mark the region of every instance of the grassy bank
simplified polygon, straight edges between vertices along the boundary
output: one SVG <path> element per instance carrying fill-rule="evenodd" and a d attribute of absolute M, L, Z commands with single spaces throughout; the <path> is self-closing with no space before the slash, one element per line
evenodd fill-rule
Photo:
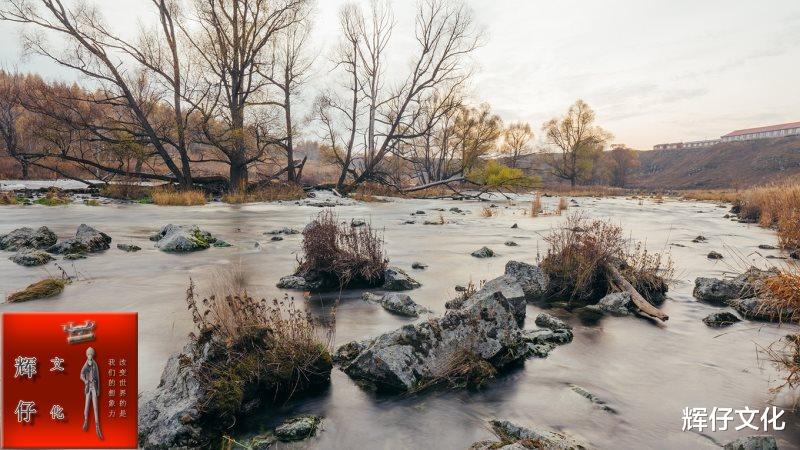
<path fill-rule="evenodd" d="M 761 227 L 773 228 L 777 230 L 780 246 L 784 249 L 791 251 L 800 250 L 800 180 L 795 179 L 783 182 L 741 190 L 710 190 L 688 191 L 683 194 L 685 198 L 707 201 L 721 201 L 734 203 L 734 210 L 742 220 L 753 223 L 758 223 Z"/>

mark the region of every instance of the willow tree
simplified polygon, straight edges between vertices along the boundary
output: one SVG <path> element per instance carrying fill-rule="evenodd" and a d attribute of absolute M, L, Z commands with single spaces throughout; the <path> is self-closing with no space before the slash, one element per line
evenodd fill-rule
<path fill-rule="evenodd" d="M 532 148 L 531 144 L 534 134 L 529 124 L 524 122 L 515 122 L 508 125 L 503 134 L 503 142 L 500 149 L 502 154 L 506 155 L 510 160 L 511 167 L 516 168 L 520 157 L 532 153 Z"/>
<path fill-rule="evenodd" d="M 612 135 L 595 124 L 595 113 L 585 101 L 579 99 L 570 107 L 565 115 L 559 118 L 554 118 L 544 124 L 542 129 L 549 148 L 544 150 L 543 155 L 545 163 L 549 166 L 556 177 L 570 181 L 571 186 L 575 186 L 579 182 L 584 180 L 591 175 L 593 166 L 593 158 L 605 145 Z"/>

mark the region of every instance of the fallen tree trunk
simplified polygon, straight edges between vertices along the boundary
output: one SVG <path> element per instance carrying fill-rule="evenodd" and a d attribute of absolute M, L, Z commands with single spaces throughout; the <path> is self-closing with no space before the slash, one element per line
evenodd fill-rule
<path fill-rule="evenodd" d="M 623 277 L 618 268 L 611 264 L 607 264 L 607 272 L 611 277 L 613 282 L 625 291 L 630 293 L 632 300 L 642 313 L 662 321 L 667 321 L 670 317 L 654 306 L 641 295 L 628 280 Z"/>
<path fill-rule="evenodd" d="M 402 189 L 402 192 L 413 192 L 445 184 L 445 185 L 454 182 L 460 182 L 466 179 L 462 176 L 463 177 L 454 177 L 444 180 L 437 181 L 418 186 L 411 187 Z"/>

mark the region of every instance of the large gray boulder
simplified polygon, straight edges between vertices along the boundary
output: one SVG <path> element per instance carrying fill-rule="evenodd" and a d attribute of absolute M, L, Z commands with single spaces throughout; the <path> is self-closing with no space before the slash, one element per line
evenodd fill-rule
<path fill-rule="evenodd" d="M 48 253 L 41 250 L 23 249 L 18 252 L 9 258 L 11 260 L 17 264 L 28 267 L 44 265 L 54 258 Z"/>
<path fill-rule="evenodd" d="M 53 245 L 58 241 L 56 236 L 47 226 L 43 226 L 35 230 L 29 227 L 24 227 L 16 229 L 4 235 L 0 235 L 0 250 L 17 251 L 24 249 L 45 249 Z"/>
<path fill-rule="evenodd" d="M 614 316 L 627 316 L 632 314 L 636 310 L 636 306 L 633 303 L 629 292 L 615 292 L 607 295 L 600 299 L 596 305 L 591 305 L 593 306 L 602 313 Z"/>
<path fill-rule="evenodd" d="M 502 294 L 496 293 L 490 297 L 474 296 L 467 299 L 460 309 L 449 310 L 444 316 L 416 324 L 408 325 L 357 345 L 347 344 L 352 348 L 364 348 L 352 361 L 344 363 L 342 370 L 353 378 L 370 383 L 380 390 L 412 392 L 424 385 L 435 383 L 447 376 L 453 368 L 450 363 L 460 360 L 460 356 L 467 355 L 472 359 L 488 363 L 495 368 L 501 368 L 525 356 L 526 345 L 515 315 L 515 308 Z"/>
<path fill-rule="evenodd" d="M 724 446 L 724 450 L 778 450 L 777 443 L 774 437 L 769 435 L 754 435 L 740 438 L 728 443 Z"/>
<path fill-rule="evenodd" d="M 313 436 L 316 432 L 321 421 L 321 417 L 310 415 L 304 415 L 286 420 L 282 424 L 275 428 L 274 433 L 277 439 L 284 442 L 297 441 Z"/>
<path fill-rule="evenodd" d="M 311 286 L 307 283 L 306 279 L 300 276 L 291 275 L 280 278 L 277 284 L 278 288 L 286 289 L 299 290 L 311 290 Z"/>
<path fill-rule="evenodd" d="M 161 228 L 159 232 L 150 237 L 150 240 L 156 241 L 156 247 L 165 252 L 172 252 L 179 253 L 190 252 L 207 249 L 218 240 L 209 233 L 209 232 L 202 230 L 197 226 L 193 225 L 187 227 L 169 224 Z"/>
<path fill-rule="evenodd" d="M 496 255 L 494 251 L 489 248 L 485 246 L 473 252 L 472 251 L 471 256 L 478 258 L 485 258 L 492 257 Z"/>
<path fill-rule="evenodd" d="M 393 292 L 387 293 L 381 296 L 366 292 L 361 297 L 366 301 L 379 304 L 386 310 L 396 314 L 408 317 L 417 317 L 421 314 L 429 312 L 429 310 L 415 303 L 409 295 L 400 293 Z"/>
<path fill-rule="evenodd" d="M 536 449 L 540 448 L 551 450 L 580 450 L 588 448 L 587 445 L 563 433 L 540 428 L 526 428 L 504 420 L 490 420 L 489 423 L 494 433 L 501 441 L 481 441 L 472 445 L 469 450 L 493 450 L 498 449 L 509 450 Z"/>
<path fill-rule="evenodd" d="M 111 238 L 106 234 L 97 230 L 94 228 L 85 224 L 81 224 L 77 229 L 75 237 L 58 243 L 48 248 L 48 252 L 56 254 L 68 254 L 91 253 L 102 251 L 110 248 Z"/>
<path fill-rule="evenodd" d="M 699 300 L 719 304 L 723 304 L 728 301 L 734 299 L 739 298 L 745 285 L 737 279 L 718 279 L 714 278 L 698 277 L 695 281 L 695 286 L 693 292 L 693 296 Z"/>
<path fill-rule="evenodd" d="M 140 447 L 147 449 L 202 448 L 211 444 L 212 437 L 205 432 L 202 421 L 203 404 L 208 397 L 207 392 L 203 387 L 203 381 L 199 375 L 201 367 L 211 358 L 213 345 L 209 341 L 201 347 L 194 341 L 190 341 L 181 352 L 173 354 L 168 360 L 157 389 L 143 394 L 139 397 L 138 434 Z"/>
<path fill-rule="evenodd" d="M 391 291 L 399 291 L 415 289 L 421 286 L 421 284 L 415 280 L 404 271 L 397 267 L 392 266 L 385 269 L 384 274 L 384 282 L 382 288 Z"/>
<path fill-rule="evenodd" d="M 733 278 L 723 279 L 700 277 L 695 280 L 695 287 L 693 291 L 694 297 L 700 300 L 718 304 L 724 304 L 733 299 L 745 298 L 753 296 L 757 291 L 758 283 L 765 278 L 774 275 L 778 273 L 776 269 L 762 270 L 755 267 L 752 267 L 741 274 Z"/>

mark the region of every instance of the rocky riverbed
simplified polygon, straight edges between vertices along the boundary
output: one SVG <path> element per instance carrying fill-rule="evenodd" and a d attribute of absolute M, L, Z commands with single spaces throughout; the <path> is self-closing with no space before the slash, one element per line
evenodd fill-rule
<path fill-rule="evenodd" d="M 608 315 L 590 326 L 556 308 L 546 311 L 572 327 L 573 341 L 552 351 L 546 358 L 528 358 L 500 373 L 481 390 L 436 390 L 406 396 L 371 391 L 336 367 L 330 386 L 322 393 L 295 399 L 282 407 L 248 417 L 247 431 L 235 437 L 243 443 L 276 427 L 286 419 L 305 414 L 323 418 L 321 428 L 311 438 L 286 445 L 302 448 L 468 448 L 476 442 L 497 440 L 486 421 L 496 418 L 527 427 L 563 433 L 597 448 L 712 448 L 749 434 L 735 431 L 698 433 L 681 431 L 683 407 L 762 408 L 788 400 L 767 393 L 778 377 L 773 368 L 757 358 L 757 346 L 766 346 L 798 327 L 742 321 L 720 329 L 704 325 L 702 318 L 732 309 L 692 297 L 696 277 L 719 278 L 782 261 L 768 258 L 786 256 L 766 246 L 777 242 L 773 232 L 724 218 L 727 210 L 713 204 L 690 202 L 578 198 L 569 211 L 581 211 L 589 217 L 606 217 L 622 225 L 631 238 L 644 241 L 651 250 L 671 252 L 677 277 L 662 308 L 671 318 L 663 326 L 628 315 Z M 77 279 L 58 296 L 30 302 L 0 305 L 0 310 L 98 310 L 139 312 L 139 384 L 142 391 L 154 390 L 169 356 L 184 346 L 192 324 L 183 299 L 190 276 L 204 289 L 204 281 L 218 265 L 242 262 L 256 295 L 271 298 L 287 294 L 323 321 L 329 321 L 337 292 L 304 297 L 302 292 L 275 288 L 281 277 L 294 272 L 301 234 L 281 233 L 282 240 L 272 240 L 274 230 L 301 229 L 321 210 L 317 205 L 288 203 L 229 205 L 215 203 L 197 207 L 162 207 L 147 205 L 0 206 L 0 235 L 21 227 L 49 226 L 60 242 L 75 237 L 78 226 L 84 223 L 111 237 L 110 248 L 92 253 L 89 258 L 70 261 L 56 254 L 56 260 L 31 268 L 9 260 L 16 252 L 0 251 L 0 293 L 4 296 L 50 274 L 57 274 L 56 262 Z M 528 217 L 529 197 L 510 202 L 496 198 L 497 216 L 482 218 L 479 211 L 487 203 L 437 200 L 393 200 L 387 203 L 350 203 L 333 208 L 341 220 L 362 219 L 384 231 L 389 262 L 418 280 L 422 287 L 406 292 L 420 308 L 432 311 L 416 318 L 390 312 L 379 303 L 362 301 L 363 289 L 344 292 L 335 315 L 336 344 L 369 340 L 409 324 L 421 323 L 446 313 L 445 303 L 456 296 L 454 286 L 491 280 L 503 275 L 508 260 L 533 263 L 548 250 L 542 237 L 565 216 Z M 185 253 L 161 251 L 150 237 L 167 225 L 195 226 L 232 246 Z M 786 430 L 774 432 L 780 449 L 800 448 L 800 423 L 787 412 Z M 528 303 L 522 329 L 533 330 L 541 308 Z M 495 256 L 480 259 L 469 255 L 486 246 Z M 117 247 L 121 243 L 142 248 L 131 253 Z M 545 209 L 553 209 L 558 199 L 544 198 Z M 712 250 L 723 255 L 723 259 L 707 259 Z M 411 268 L 415 262 L 428 266 L 423 270 Z M 424 220 L 439 222 L 445 224 L 424 226 Z M 602 408 L 590 398 L 602 399 Z"/>

